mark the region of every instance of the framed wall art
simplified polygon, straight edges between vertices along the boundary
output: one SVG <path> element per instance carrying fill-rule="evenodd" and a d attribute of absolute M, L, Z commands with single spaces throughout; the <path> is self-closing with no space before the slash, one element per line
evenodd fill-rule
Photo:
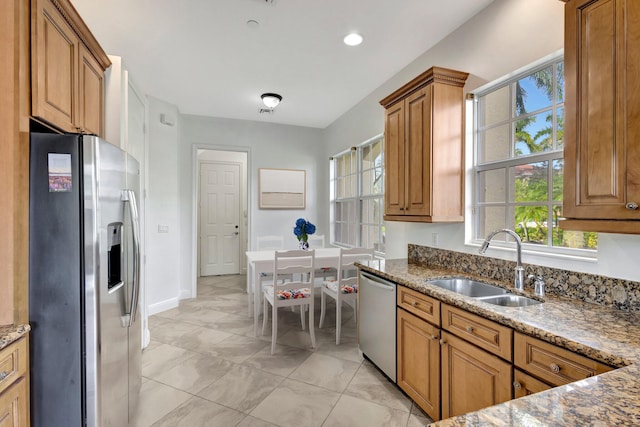
<path fill-rule="evenodd" d="M 306 170 L 282 169 L 274 169 L 260 168 L 258 177 L 259 193 L 259 209 L 305 209 L 306 199 Z"/>

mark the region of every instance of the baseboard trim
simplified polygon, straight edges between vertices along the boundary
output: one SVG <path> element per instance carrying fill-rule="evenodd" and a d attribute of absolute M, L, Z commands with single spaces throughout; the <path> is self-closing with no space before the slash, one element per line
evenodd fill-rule
<path fill-rule="evenodd" d="M 148 312 L 149 316 L 150 316 L 178 307 L 179 303 L 179 298 L 172 298 L 167 300 L 152 304 L 148 305 Z"/>

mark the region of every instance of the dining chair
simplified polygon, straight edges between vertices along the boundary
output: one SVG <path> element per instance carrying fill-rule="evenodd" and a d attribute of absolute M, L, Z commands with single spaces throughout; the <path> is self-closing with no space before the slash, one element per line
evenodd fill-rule
<path fill-rule="evenodd" d="M 308 306 L 309 318 L 309 330 L 312 347 L 315 348 L 314 318 L 314 294 L 313 290 L 315 263 L 315 250 L 299 250 L 275 251 L 274 260 L 273 283 L 263 286 L 264 304 L 263 326 L 262 333 L 264 335 L 266 328 L 269 310 L 267 305 L 271 305 L 272 317 L 272 337 L 271 354 L 274 354 L 277 340 L 278 320 L 278 308 L 300 306 L 300 314 L 302 330 L 305 330 L 305 313 Z M 290 281 L 283 281 L 284 276 L 294 278 Z"/>
<path fill-rule="evenodd" d="M 257 250 L 280 250 L 284 249 L 284 236 L 271 235 L 273 236 L 257 236 Z M 262 272 L 260 275 L 260 287 L 262 288 L 263 284 L 266 282 L 272 281 L 273 278 L 272 273 Z"/>
<path fill-rule="evenodd" d="M 284 249 L 284 237 L 280 235 L 266 235 L 264 236 L 257 236 L 256 243 L 257 241 L 257 250 L 280 250 Z M 272 273 L 265 272 L 261 272 L 260 277 L 259 288 L 261 293 L 264 284 L 271 282 L 273 279 Z M 253 296 L 249 294 L 249 299 L 253 302 Z"/>
<path fill-rule="evenodd" d="M 336 278 L 325 280 L 322 285 L 321 302 L 321 312 L 319 326 L 321 329 L 324 322 L 326 311 L 326 296 L 333 298 L 336 303 L 336 345 L 340 345 L 342 303 L 352 306 L 354 310 L 354 320 L 357 320 L 357 307 L 358 279 L 357 268 L 354 264 L 356 261 L 369 260 L 373 258 L 374 249 L 357 248 L 347 249 L 341 248 L 338 261 L 336 268 Z"/>
<path fill-rule="evenodd" d="M 331 277 L 335 277 L 335 269 L 331 267 L 324 267 L 316 269 L 315 276 L 316 280 L 320 279 L 321 281 L 318 286 L 321 286 L 322 282 L 323 281 Z M 308 238 L 309 247 L 314 249 L 321 248 L 325 248 L 325 236 L 321 234 L 317 235 L 310 235 Z"/>

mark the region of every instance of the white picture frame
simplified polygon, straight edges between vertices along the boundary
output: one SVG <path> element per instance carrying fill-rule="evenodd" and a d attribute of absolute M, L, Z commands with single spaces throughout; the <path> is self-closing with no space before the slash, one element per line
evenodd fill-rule
<path fill-rule="evenodd" d="M 306 170 L 259 168 L 258 173 L 259 199 L 259 209 L 305 209 L 306 205 Z"/>

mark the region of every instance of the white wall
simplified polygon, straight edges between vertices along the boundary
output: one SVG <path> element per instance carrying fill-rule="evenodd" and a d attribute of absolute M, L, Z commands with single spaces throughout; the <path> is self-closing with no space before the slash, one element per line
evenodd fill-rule
<path fill-rule="evenodd" d="M 410 64 L 324 130 L 325 156 L 337 153 L 384 130 L 384 112 L 378 101 L 428 68 L 435 65 L 470 72 L 464 91 L 471 91 L 563 48 L 564 4 L 557 0 L 497 0 L 491 5 Z M 599 237 L 598 262 L 554 258 L 525 254 L 523 262 L 640 281 L 640 274 L 631 258 L 640 246 L 640 237 L 601 233 Z M 463 252 L 476 253 L 477 248 L 465 244 L 465 224 L 420 224 L 397 222 L 386 222 L 387 258 L 403 258 L 407 256 L 407 243 L 413 243 L 426 246 L 432 246 L 433 233 L 438 233 L 439 247 Z M 487 254 L 496 258 L 516 259 L 512 251 L 495 250 L 490 248 Z"/>
<path fill-rule="evenodd" d="M 321 138 L 322 132 L 318 129 L 249 121 L 188 115 L 182 115 L 180 123 L 179 171 L 180 215 L 181 231 L 180 260 L 181 266 L 191 265 L 193 259 L 197 254 L 193 253 L 191 236 L 193 212 L 191 199 L 193 192 L 193 148 L 223 150 L 244 150 L 248 152 L 248 187 L 249 234 L 253 238 L 248 242 L 250 248 L 255 247 L 255 237 L 259 235 L 283 235 L 289 247 L 294 247 L 298 244 L 292 231 L 295 220 L 299 217 L 305 217 L 319 226 L 317 233 L 328 235 L 328 218 L 328 197 L 323 197 L 328 191 L 328 157 L 324 155 Z M 263 210 L 258 208 L 258 185 L 257 172 L 259 168 L 285 168 L 306 170 L 306 210 Z M 190 290 L 190 285 L 196 273 L 192 268 L 183 268 L 181 272 L 180 282 L 183 296 Z"/>
<path fill-rule="evenodd" d="M 149 107 L 148 125 L 149 129 L 148 171 L 146 228 L 147 238 L 147 292 L 150 315 L 177 306 L 180 286 L 181 271 L 184 265 L 180 262 L 180 211 L 182 207 L 180 203 L 178 158 L 179 152 L 178 141 L 180 118 L 177 107 L 152 97 L 148 97 Z M 160 122 L 161 113 L 174 124 L 170 126 Z M 166 233 L 160 233 L 158 226 L 164 226 L 168 228 Z"/>

